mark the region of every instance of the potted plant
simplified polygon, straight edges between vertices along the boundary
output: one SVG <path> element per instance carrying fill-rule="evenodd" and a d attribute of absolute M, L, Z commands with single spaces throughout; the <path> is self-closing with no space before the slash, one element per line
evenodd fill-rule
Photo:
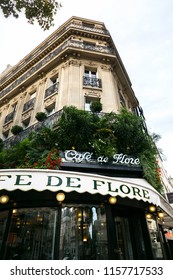
<path fill-rule="evenodd" d="M 42 112 L 37 112 L 36 117 L 35 115 L 36 119 L 40 122 L 43 122 L 47 117 L 46 113 Z"/>
<path fill-rule="evenodd" d="M 102 105 L 100 101 L 93 101 L 90 106 L 90 110 L 94 113 L 100 113 L 102 110 Z"/>
<path fill-rule="evenodd" d="M 23 131 L 23 127 L 22 127 L 18 125 L 14 125 L 11 130 L 11 133 L 12 131 L 13 135 L 17 135 L 18 134 L 22 131 Z"/>

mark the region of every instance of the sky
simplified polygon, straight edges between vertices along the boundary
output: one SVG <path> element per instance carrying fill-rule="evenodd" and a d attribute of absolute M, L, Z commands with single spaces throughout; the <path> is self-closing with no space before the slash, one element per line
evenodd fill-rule
<path fill-rule="evenodd" d="M 104 23 L 109 31 L 115 44 L 132 83 L 132 87 L 139 102 L 143 110 L 149 132 L 159 134 L 161 137 L 156 146 L 163 151 L 163 163 L 168 175 L 173 177 L 173 99 L 172 95 L 173 89 L 172 81 L 173 71 L 173 0 L 108 0 L 104 1 L 98 0 L 89 0 L 85 1 L 77 0 L 61 0 L 62 8 L 58 11 L 54 23 L 56 24 L 47 31 L 43 31 L 37 24 L 30 25 L 22 13 L 18 19 L 11 18 L 6 19 L 0 11 L 0 73 L 6 68 L 7 64 L 14 66 L 62 24 L 72 16 L 77 16 L 100 21 Z"/>

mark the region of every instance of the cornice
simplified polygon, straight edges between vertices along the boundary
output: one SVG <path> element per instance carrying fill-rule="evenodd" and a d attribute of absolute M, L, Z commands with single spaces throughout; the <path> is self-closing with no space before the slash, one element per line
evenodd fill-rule
<path fill-rule="evenodd" d="M 61 44 L 68 38 L 72 35 L 76 35 L 88 38 L 92 38 L 100 40 L 108 40 L 110 36 L 108 32 L 105 28 L 103 24 L 103 28 L 90 28 L 78 23 L 73 23 L 74 20 L 81 20 L 81 18 L 72 17 L 71 19 L 61 26 L 51 35 L 39 45 L 30 53 L 22 60 L 8 71 L 9 72 L 1 76 L 0 80 L 1 84 L 0 90 L 4 89 L 4 88 L 15 80 L 28 70 L 30 68 L 33 66 L 44 57 L 53 50 L 59 45 Z M 91 21 L 95 23 L 97 22 Z M 85 21 L 87 20 L 82 19 Z"/>
<path fill-rule="evenodd" d="M 93 46 L 93 44 L 86 43 L 73 40 L 68 40 L 66 41 L 51 52 L 50 52 L 32 67 L 29 67 L 28 71 L 26 71 L 17 78 L 17 76 L 14 80 L 13 78 L 11 84 L 2 90 L 1 90 L 0 94 L 0 98 L 4 98 L 6 95 L 17 87 L 19 87 L 23 86 L 24 82 L 31 78 L 32 76 L 37 74 L 37 78 L 41 77 L 39 76 L 41 75 L 39 74 L 44 72 L 44 67 L 59 57 L 59 58 L 62 63 L 63 54 L 70 51 L 73 52 L 77 50 L 84 53 L 88 53 L 89 55 L 94 54 L 96 57 L 96 54 L 100 56 L 101 55 L 105 57 L 106 54 L 106 56 L 115 57 L 114 52 L 114 50 L 110 48 L 102 46 Z"/>

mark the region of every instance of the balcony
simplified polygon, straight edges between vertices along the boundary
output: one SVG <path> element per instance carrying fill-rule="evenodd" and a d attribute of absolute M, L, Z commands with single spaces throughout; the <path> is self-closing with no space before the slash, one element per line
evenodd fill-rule
<path fill-rule="evenodd" d="M 34 107 L 35 99 L 36 98 L 32 98 L 32 99 L 25 103 L 23 108 L 23 112 L 27 111 L 28 110 L 33 108 Z"/>
<path fill-rule="evenodd" d="M 12 112 L 8 114 L 5 118 L 4 124 L 8 123 L 9 122 L 13 121 L 14 115 L 15 115 L 15 111 L 12 111 Z"/>
<path fill-rule="evenodd" d="M 59 83 L 56 83 L 54 84 L 45 90 L 45 94 L 44 98 L 46 98 L 50 96 L 56 92 L 58 92 Z"/>
<path fill-rule="evenodd" d="M 102 86 L 101 79 L 90 77 L 84 76 L 83 79 L 83 85 L 85 86 L 89 86 L 93 87 L 102 88 Z"/>
<path fill-rule="evenodd" d="M 13 82 L 13 83 L 3 90 L 2 90 L 0 94 L 0 98 L 4 97 L 8 92 L 12 90 L 17 86 L 18 86 L 40 69 L 44 67 L 45 63 L 46 64 L 53 59 L 52 58 L 57 56 L 60 52 L 65 50 L 69 48 L 69 47 L 78 48 L 82 50 L 91 50 L 94 52 L 104 53 L 109 54 L 114 54 L 114 50 L 112 48 L 108 47 L 98 46 L 91 44 L 86 43 L 73 40 L 68 40 L 70 41 L 65 42 L 50 53 L 44 58 L 33 66 L 32 68 L 27 71 Z"/>
<path fill-rule="evenodd" d="M 49 116 L 42 122 L 38 122 L 25 129 L 18 134 L 19 135 L 9 137 L 9 138 L 4 141 L 4 148 L 8 148 L 16 144 L 24 139 L 32 132 L 36 132 L 43 128 L 43 127 L 47 127 L 52 128 L 56 127 L 57 122 L 60 117 L 61 117 L 63 110 L 61 110 Z"/>

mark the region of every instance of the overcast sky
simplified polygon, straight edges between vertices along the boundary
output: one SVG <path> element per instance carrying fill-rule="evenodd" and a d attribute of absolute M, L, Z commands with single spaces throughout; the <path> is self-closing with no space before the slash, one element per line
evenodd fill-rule
<path fill-rule="evenodd" d="M 173 73 L 173 0 L 108 0 L 104 1 L 98 0 L 89 0 L 85 1 L 77 0 L 61 0 L 63 7 L 59 10 L 55 20 L 55 25 L 48 31 L 44 31 L 36 24 L 33 26 L 27 23 L 27 21 L 22 14 L 18 20 L 11 18 L 5 19 L 0 11 L 0 73 L 4 70 L 7 64 L 14 65 L 22 59 L 57 28 L 72 16 L 77 16 L 104 22 L 112 37 L 131 80 L 133 89 L 143 109 L 149 131 L 160 135 L 162 139 L 158 141 L 157 147 L 162 149 L 166 158 L 164 165 L 169 175 L 173 177 L 173 133 L 172 129 L 173 121 L 173 99 L 172 95 L 173 87 L 172 79 Z"/>

